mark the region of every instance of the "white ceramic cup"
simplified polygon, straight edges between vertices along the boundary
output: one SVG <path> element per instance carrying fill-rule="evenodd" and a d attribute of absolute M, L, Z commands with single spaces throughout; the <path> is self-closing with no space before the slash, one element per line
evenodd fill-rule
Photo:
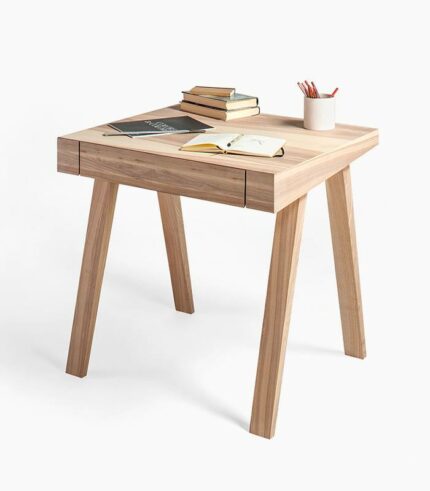
<path fill-rule="evenodd" d="M 304 128 L 311 130 L 330 130 L 335 128 L 335 98 L 328 94 L 321 94 L 319 98 L 314 98 L 304 97 Z"/>

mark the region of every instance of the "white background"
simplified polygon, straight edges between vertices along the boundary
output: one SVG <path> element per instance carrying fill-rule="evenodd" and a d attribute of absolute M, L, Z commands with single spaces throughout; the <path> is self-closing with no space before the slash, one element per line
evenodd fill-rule
<path fill-rule="evenodd" d="M 327 1 L 323 2 L 150 2 L 75 2 L 10 2 L 1 12 L 0 204 L 0 488 L 6 490 L 198 490 L 243 489 L 298 490 L 429 489 L 429 359 L 428 110 L 428 19 L 424 2 Z M 324 187 L 317 188 L 309 195 L 276 436 L 270 441 L 250 435 L 248 431 L 274 221 L 274 215 L 183 198 L 183 203 L 196 310 L 192 317 L 174 311 L 156 193 L 136 188 L 120 188 L 88 378 L 81 380 L 64 374 L 64 370 L 92 187 L 90 179 L 56 173 L 56 136 L 177 102 L 181 91 L 196 84 L 233 85 L 243 92 L 258 95 L 264 112 L 301 116 L 303 102 L 295 83 L 306 78 L 315 80 L 323 91 L 340 87 L 337 99 L 338 121 L 381 128 L 381 145 L 359 159 L 352 171 L 368 353 L 366 361 L 344 357 Z"/>

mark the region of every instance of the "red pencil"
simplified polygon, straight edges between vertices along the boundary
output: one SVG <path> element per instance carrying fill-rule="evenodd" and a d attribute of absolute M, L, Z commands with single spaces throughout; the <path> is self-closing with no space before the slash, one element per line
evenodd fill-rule
<path fill-rule="evenodd" d="M 304 83 L 301 83 L 301 85 L 304 91 L 305 91 L 306 97 L 310 97 L 310 95 L 308 89 Z"/>
<path fill-rule="evenodd" d="M 314 90 L 315 94 L 317 98 L 320 98 L 320 95 L 318 91 L 316 86 L 312 80 L 311 82 L 312 86 Z"/>
<path fill-rule="evenodd" d="M 313 91 L 311 86 L 306 79 L 304 83 L 306 84 L 306 85 L 308 92 L 308 96 L 311 98 L 315 97 L 313 95 Z"/>
<path fill-rule="evenodd" d="M 302 86 L 303 85 L 299 82 L 297 82 L 297 84 L 302 92 L 303 92 L 304 95 L 307 96 L 306 92 Z"/>
<path fill-rule="evenodd" d="M 333 98 L 335 95 L 339 89 L 337 88 L 336 88 L 331 95 Z"/>
<path fill-rule="evenodd" d="M 302 83 L 300 81 L 299 85 L 302 91 L 307 98 L 308 96 L 307 87 Z"/>

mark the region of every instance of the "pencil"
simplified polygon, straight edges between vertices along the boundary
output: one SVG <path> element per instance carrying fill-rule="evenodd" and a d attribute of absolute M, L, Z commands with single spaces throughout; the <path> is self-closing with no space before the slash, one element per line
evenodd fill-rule
<path fill-rule="evenodd" d="M 307 92 L 307 88 L 305 87 L 303 83 L 299 82 L 299 86 L 306 97 L 308 96 Z"/>
<path fill-rule="evenodd" d="M 320 95 L 318 91 L 316 86 L 312 80 L 311 83 L 311 84 L 314 90 L 315 94 L 317 98 L 320 98 Z"/>
<path fill-rule="evenodd" d="M 309 93 L 307 88 L 304 83 L 301 83 L 301 85 L 303 89 L 305 92 L 306 97 L 309 97 Z"/>
<path fill-rule="evenodd" d="M 303 85 L 299 82 L 297 82 L 297 84 L 298 86 L 305 96 L 307 95 L 306 92 L 302 86 Z"/>
<path fill-rule="evenodd" d="M 331 95 L 333 98 L 339 89 L 338 88 L 338 87 L 333 91 L 333 93 Z"/>
<path fill-rule="evenodd" d="M 313 93 L 311 85 L 309 84 L 307 80 L 306 79 L 304 83 L 306 84 L 306 85 L 308 93 L 308 97 L 313 98 Z"/>

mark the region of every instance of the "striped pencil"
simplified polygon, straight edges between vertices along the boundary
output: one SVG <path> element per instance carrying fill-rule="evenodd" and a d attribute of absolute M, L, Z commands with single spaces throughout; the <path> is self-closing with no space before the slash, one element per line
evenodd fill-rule
<path fill-rule="evenodd" d="M 307 96 L 307 94 L 304 88 L 303 89 L 303 85 L 299 82 L 297 82 L 297 84 L 298 86 L 305 96 Z"/>
<path fill-rule="evenodd" d="M 320 98 L 320 95 L 318 90 L 316 86 L 312 80 L 311 83 L 311 84 L 314 90 L 315 94 L 317 98 Z"/>

